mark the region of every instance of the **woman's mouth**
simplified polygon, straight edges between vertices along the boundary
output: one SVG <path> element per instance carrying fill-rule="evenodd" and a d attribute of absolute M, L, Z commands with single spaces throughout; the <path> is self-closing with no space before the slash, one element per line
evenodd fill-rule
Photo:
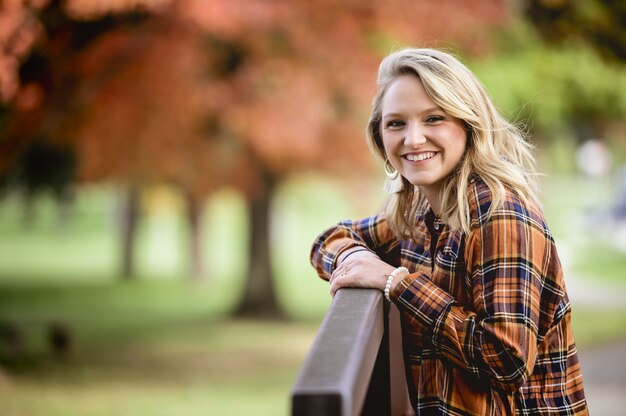
<path fill-rule="evenodd" d="M 420 162 L 426 160 L 431 159 L 437 155 L 437 152 L 424 152 L 420 153 L 412 153 L 404 155 L 404 158 L 410 162 Z"/>

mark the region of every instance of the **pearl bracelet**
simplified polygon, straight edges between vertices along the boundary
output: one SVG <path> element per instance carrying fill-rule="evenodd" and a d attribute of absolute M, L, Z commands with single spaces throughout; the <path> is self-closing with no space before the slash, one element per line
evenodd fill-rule
<path fill-rule="evenodd" d="M 399 272 L 404 272 L 409 273 L 409 270 L 405 267 L 399 267 L 395 269 L 394 269 L 389 275 L 385 286 L 384 293 L 385 298 L 389 301 L 390 301 L 390 291 L 391 285 L 393 280 Z"/>

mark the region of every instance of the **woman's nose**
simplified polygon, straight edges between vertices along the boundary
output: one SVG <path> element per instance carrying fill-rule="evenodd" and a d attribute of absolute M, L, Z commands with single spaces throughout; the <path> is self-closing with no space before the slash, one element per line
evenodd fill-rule
<path fill-rule="evenodd" d="M 418 147 L 426 142 L 426 138 L 423 131 L 418 126 L 412 125 L 406 130 L 406 135 L 404 141 L 405 146 L 412 147 Z"/>

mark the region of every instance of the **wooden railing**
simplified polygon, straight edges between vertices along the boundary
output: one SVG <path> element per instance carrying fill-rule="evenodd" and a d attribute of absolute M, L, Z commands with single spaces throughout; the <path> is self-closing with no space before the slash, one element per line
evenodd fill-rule
<path fill-rule="evenodd" d="M 403 414 L 403 410 L 392 412 L 392 408 L 399 409 L 406 409 L 406 395 L 391 394 L 393 381 L 390 375 L 390 343 L 388 318 L 389 304 L 383 301 L 382 293 L 378 290 L 370 289 L 342 289 L 337 292 L 329 310 L 325 317 L 309 354 L 292 389 L 292 416 L 315 416 L 338 415 L 342 416 Z M 406 390 L 403 374 L 401 380 L 401 387 Z"/>

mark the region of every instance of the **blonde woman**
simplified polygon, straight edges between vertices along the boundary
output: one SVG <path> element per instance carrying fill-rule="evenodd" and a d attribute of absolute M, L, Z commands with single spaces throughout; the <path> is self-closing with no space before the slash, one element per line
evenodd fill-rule
<path fill-rule="evenodd" d="M 379 67 L 378 88 L 368 126 L 368 142 L 385 164 L 387 179 L 385 190 L 391 194 L 385 212 L 363 220 L 342 222 L 320 235 L 312 248 L 311 261 L 321 277 L 331 282 L 331 294 L 344 287 L 379 288 L 400 311 L 407 382 L 413 410 L 419 415 L 490 415 L 509 414 L 532 415 L 588 415 L 579 362 L 570 322 L 571 312 L 554 240 L 545 222 L 535 190 L 534 160 L 524 135 L 498 113 L 480 82 L 463 64 L 447 53 L 430 49 L 404 49 L 387 56 Z"/>

